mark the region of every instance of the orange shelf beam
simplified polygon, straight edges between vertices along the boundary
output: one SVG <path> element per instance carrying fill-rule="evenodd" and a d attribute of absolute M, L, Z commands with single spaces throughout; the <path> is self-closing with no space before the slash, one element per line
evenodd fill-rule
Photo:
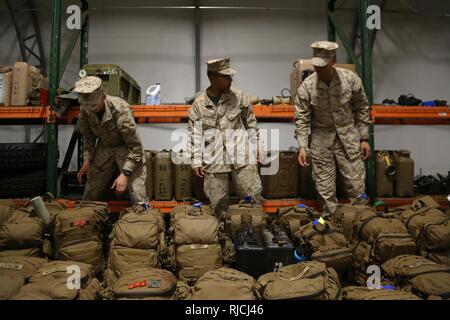
<path fill-rule="evenodd" d="M 133 114 L 138 124 L 139 123 L 178 123 L 188 118 L 188 111 L 192 105 L 162 105 L 154 106 L 132 105 Z M 257 118 L 274 118 L 292 120 L 294 110 L 294 106 L 288 105 L 270 105 L 272 106 L 255 105 L 253 110 Z M 59 120 L 71 125 L 79 115 L 79 107 L 72 107 L 66 111 L 65 115 L 59 118 Z"/>
<path fill-rule="evenodd" d="M 375 121 L 375 124 L 450 124 L 450 107 L 432 107 L 410 106 L 390 106 L 374 105 L 372 108 L 372 116 Z"/>
<path fill-rule="evenodd" d="M 0 119 L 49 119 L 50 115 L 50 108 L 41 106 L 16 106 L 12 107 L 8 106 L 6 107 L 2 106 L 0 109 Z"/>
<path fill-rule="evenodd" d="M 412 107 L 374 105 L 372 108 L 372 116 L 375 124 L 450 124 L 450 107 L 430 107 L 410 106 Z M 156 106 L 132 105 L 134 117 L 138 123 L 178 123 L 186 120 L 188 116 L 188 111 L 191 105 L 162 105 Z M 17 119 L 45 119 L 49 120 L 52 113 L 49 107 L 38 107 L 25 106 L 23 107 L 0 107 L 0 120 Z M 254 105 L 253 111 L 258 119 L 269 119 L 288 120 L 292 122 L 295 108 L 293 105 Z M 64 116 L 58 118 L 58 122 L 62 123 L 71 124 L 79 117 L 79 107 L 72 107 L 67 110 Z"/>

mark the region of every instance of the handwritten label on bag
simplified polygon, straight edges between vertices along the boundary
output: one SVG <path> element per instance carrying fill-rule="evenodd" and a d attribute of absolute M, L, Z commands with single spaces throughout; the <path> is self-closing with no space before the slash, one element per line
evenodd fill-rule
<path fill-rule="evenodd" d="M 0 263 L 0 269 L 8 269 L 15 270 L 19 271 L 23 269 L 23 265 L 22 264 L 12 263 Z"/>

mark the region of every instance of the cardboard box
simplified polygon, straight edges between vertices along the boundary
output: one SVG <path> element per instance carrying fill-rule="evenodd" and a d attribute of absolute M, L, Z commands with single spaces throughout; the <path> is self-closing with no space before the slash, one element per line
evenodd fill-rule
<path fill-rule="evenodd" d="M 28 100 L 29 94 L 33 88 L 37 89 L 39 88 L 40 72 L 37 68 L 24 62 L 16 62 L 14 65 L 14 70 L 12 87 L 11 102 L 11 106 L 25 106 L 28 104 Z"/>
<path fill-rule="evenodd" d="M 49 87 L 49 79 L 46 77 L 41 77 L 39 88 L 39 92 L 40 104 L 42 106 L 46 106 L 50 103 L 48 103 Z"/>
<path fill-rule="evenodd" d="M 0 67 L 0 106 L 8 106 L 10 105 L 11 93 L 13 74 L 13 68 L 11 67 Z"/>
<path fill-rule="evenodd" d="M 314 68 L 312 64 L 312 60 L 310 59 L 299 59 L 294 62 L 293 67 L 291 71 L 290 78 L 291 103 L 295 105 L 295 100 L 297 95 L 297 91 L 300 86 L 301 85 L 303 76 L 305 71 L 312 72 L 314 71 Z"/>

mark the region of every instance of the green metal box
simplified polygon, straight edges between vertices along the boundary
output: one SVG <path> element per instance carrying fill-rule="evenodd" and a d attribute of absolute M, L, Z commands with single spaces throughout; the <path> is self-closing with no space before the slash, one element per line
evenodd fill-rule
<path fill-rule="evenodd" d="M 85 70 L 87 76 L 97 76 L 101 78 L 103 82 L 103 88 L 107 94 L 122 98 L 131 105 L 137 105 L 141 104 L 141 89 L 135 79 L 134 79 L 118 65 L 112 64 L 87 64 L 83 66 L 83 70 Z"/>

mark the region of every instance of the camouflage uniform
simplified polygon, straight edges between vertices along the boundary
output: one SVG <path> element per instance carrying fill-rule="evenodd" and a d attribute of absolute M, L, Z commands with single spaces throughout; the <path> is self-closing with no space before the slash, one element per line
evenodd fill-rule
<path fill-rule="evenodd" d="M 256 163 L 256 151 L 252 156 L 248 148 L 249 143 L 257 144 L 259 138 L 255 115 L 252 111 L 252 106 L 247 97 L 239 90 L 232 88 L 227 92 L 223 94 L 216 105 L 211 101 L 206 92 L 202 92 L 195 100 L 189 112 L 189 118 L 188 129 L 191 142 L 192 168 L 204 166 L 204 190 L 217 216 L 223 216 L 227 211 L 229 204 L 229 176 L 230 172 L 238 194 L 242 197 L 248 195 L 253 196 L 258 204 L 261 200 L 262 187 Z M 234 70 L 229 67 L 229 59 L 217 59 L 208 62 L 208 71 L 222 72 L 226 74 L 233 74 Z M 201 143 L 196 137 L 197 134 L 204 135 L 205 150 Z M 234 161 L 227 163 L 227 157 L 231 154 L 235 154 Z M 216 150 L 211 152 L 211 157 L 205 157 L 206 150 Z M 226 129 L 233 129 L 234 136 L 228 135 Z M 214 130 L 217 135 L 213 136 Z"/>
<path fill-rule="evenodd" d="M 317 73 L 313 73 L 300 85 L 296 99 L 295 124 L 295 135 L 298 141 L 299 147 L 308 147 L 308 134 L 310 128 L 311 134 L 310 148 L 312 156 L 313 178 L 325 214 L 334 214 L 338 203 L 336 195 L 336 164 L 343 178 L 345 191 L 350 199 L 355 198 L 365 191 L 365 166 L 361 156 L 360 147 L 360 139 L 369 139 L 370 110 L 361 79 L 352 71 L 335 67 L 334 75 L 329 85 L 318 77 Z M 314 53 L 313 64 L 317 66 L 325 66 L 335 55 L 338 44 L 323 41 L 313 43 Z"/>
<path fill-rule="evenodd" d="M 106 95 L 104 112 L 101 120 L 93 110 L 102 96 L 101 81 L 98 77 L 86 77 L 76 83 L 75 90 L 87 96 L 82 99 L 80 111 L 79 128 L 83 137 L 84 147 L 83 158 L 90 161 L 89 176 L 84 193 L 83 200 L 101 200 L 105 192 L 110 189 L 118 171 L 128 171 L 132 173 L 128 178 L 127 188 L 133 203 L 142 202 L 148 202 L 145 186 L 146 172 L 146 159 L 143 153 L 143 148 L 137 132 L 137 127 L 130 108 L 127 102 L 120 98 Z"/>

